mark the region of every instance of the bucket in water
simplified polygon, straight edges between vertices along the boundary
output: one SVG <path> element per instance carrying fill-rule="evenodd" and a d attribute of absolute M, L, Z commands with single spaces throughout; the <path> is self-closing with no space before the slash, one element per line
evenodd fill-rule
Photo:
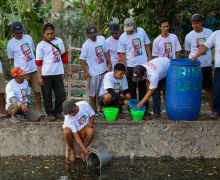
<path fill-rule="evenodd" d="M 202 87 L 202 72 L 200 66 L 200 62 L 198 61 L 193 62 L 188 59 L 181 58 L 177 59 L 171 60 L 170 64 L 166 78 L 166 89 L 165 102 L 167 114 L 169 119 L 176 121 L 185 120 L 196 120 L 197 117 L 200 110 L 201 103 Z"/>
<path fill-rule="evenodd" d="M 118 108 L 114 107 L 105 107 L 107 108 L 103 108 L 103 111 L 106 121 L 111 121 L 109 122 L 114 121 L 115 121 L 117 117 L 119 110 Z"/>
<path fill-rule="evenodd" d="M 131 111 L 130 109 L 133 121 L 139 121 L 143 120 L 144 115 L 145 111 L 143 110 L 135 110 L 131 109 Z"/>
<path fill-rule="evenodd" d="M 112 154 L 108 153 L 109 152 L 102 151 L 96 152 L 98 151 L 92 151 L 89 155 L 86 160 L 87 166 L 90 168 L 101 168 L 106 166 L 111 163 L 112 159 Z"/>

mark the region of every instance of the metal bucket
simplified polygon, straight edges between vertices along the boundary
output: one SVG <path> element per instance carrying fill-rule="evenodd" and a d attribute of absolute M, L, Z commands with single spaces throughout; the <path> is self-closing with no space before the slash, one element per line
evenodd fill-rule
<path fill-rule="evenodd" d="M 112 154 L 108 153 L 109 152 L 102 151 L 96 152 L 98 151 L 92 151 L 89 155 L 86 160 L 87 166 L 90 168 L 94 167 L 97 168 L 101 168 L 106 166 L 111 163 L 112 158 Z"/>

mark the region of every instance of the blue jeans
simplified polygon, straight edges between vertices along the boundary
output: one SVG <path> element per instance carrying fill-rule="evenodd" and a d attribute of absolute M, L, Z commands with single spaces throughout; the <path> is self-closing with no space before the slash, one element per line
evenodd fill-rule
<path fill-rule="evenodd" d="M 152 96 L 153 100 L 153 110 L 154 114 L 160 115 L 161 113 L 161 92 L 162 90 L 164 96 L 165 94 L 165 78 L 163 79 L 158 82 L 158 86 Z"/>
<path fill-rule="evenodd" d="M 214 75 L 214 79 L 213 94 L 213 107 L 214 111 L 220 115 L 220 68 L 215 68 Z"/>

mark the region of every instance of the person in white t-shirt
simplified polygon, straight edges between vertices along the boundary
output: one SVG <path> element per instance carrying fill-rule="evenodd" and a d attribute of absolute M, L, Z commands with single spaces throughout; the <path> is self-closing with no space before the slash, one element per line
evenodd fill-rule
<path fill-rule="evenodd" d="M 208 51 L 212 48 L 215 47 L 215 54 L 214 58 L 215 64 L 214 76 L 213 91 L 213 109 L 215 113 L 214 114 L 218 116 L 220 116 L 220 80 L 219 82 L 220 76 L 220 30 L 218 30 L 212 33 L 212 34 L 207 40 L 201 47 L 197 53 L 197 54 L 192 57 L 192 61 L 196 60 L 199 56 L 203 55 L 204 53 Z"/>
<path fill-rule="evenodd" d="M 5 97 L 5 77 L 4 77 L 2 65 L 2 64 L 0 59 L 0 106 L 1 108 L 0 117 L 6 117 L 8 114 L 6 110 L 5 109 L 5 102 L 6 104 Z"/>
<path fill-rule="evenodd" d="M 63 65 L 66 65 L 68 75 L 71 76 L 72 72 L 68 68 L 68 57 L 65 51 L 64 45 L 62 39 L 55 37 L 55 30 L 53 25 L 49 23 L 44 25 L 43 32 L 43 40 L 37 45 L 36 52 L 36 63 L 38 70 L 38 82 L 41 86 L 44 103 L 45 108 L 47 115 L 47 119 L 52 121 L 58 119 L 63 119 L 62 110 L 62 104 L 65 99 L 65 92 L 63 80 L 64 69 Z M 52 96 L 52 90 L 55 96 L 55 105 L 53 109 Z"/>
<path fill-rule="evenodd" d="M 119 63 L 114 66 L 114 71 L 106 73 L 103 80 L 102 86 L 99 93 L 99 102 L 102 107 L 119 107 L 121 110 L 121 107 L 123 104 L 128 105 L 128 101 L 131 97 L 130 93 L 129 93 L 127 80 L 125 75 L 126 71 L 126 69 L 124 65 L 120 63 Z"/>
<path fill-rule="evenodd" d="M 15 116 L 19 114 L 24 115 L 24 116 L 27 120 L 36 121 L 37 121 L 41 118 L 41 114 L 39 112 L 35 111 L 31 108 L 31 97 L 30 88 L 27 81 L 25 79 L 25 75 L 28 73 L 19 67 L 15 67 L 11 70 L 11 74 L 13 78 L 6 86 L 6 103 L 5 108 L 11 116 L 12 116 L 10 120 L 13 123 L 17 123 L 22 121 Z"/>
<path fill-rule="evenodd" d="M 169 33 L 169 22 L 167 19 L 163 18 L 161 18 L 159 24 L 159 28 L 161 32 L 161 34 L 153 41 L 152 54 L 153 57 L 166 57 L 170 59 L 173 59 L 178 58 L 179 54 L 182 49 L 179 41 L 177 36 L 174 34 Z"/>
<path fill-rule="evenodd" d="M 118 23 L 112 22 L 109 25 L 109 30 L 111 35 L 110 37 L 106 39 L 106 43 L 107 55 L 111 56 L 110 57 L 111 63 L 113 68 L 117 63 L 119 63 L 120 62 L 119 57 L 117 50 L 118 46 L 118 40 L 120 36 L 120 27 Z"/>
<path fill-rule="evenodd" d="M 211 35 L 212 34 L 212 30 L 203 27 L 203 21 L 204 17 L 200 14 L 194 14 L 191 19 L 192 26 L 193 30 L 186 35 L 185 40 L 185 52 L 189 57 L 190 58 L 197 54 L 197 53 L 201 47 Z M 203 89 L 205 89 L 205 94 L 208 101 L 211 112 L 213 112 L 213 84 L 212 65 L 212 54 L 211 49 L 209 49 L 197 59 L 199 60 L 202 69 L 203 79 L 202 81 Z"/>
<path fill-rule="evenodd" d="M 150 40 L 147 35 L 143 28 L 137 27 L 136 26 L 133 18 L 131 16 L 130 18 L 126 18 L 124 22 L 124 30 L 125 32 L 120 36 L 118 44 L 118 51 L 120 59 L 120 61 L 127 67 L 128 75 L 127 73 L 128 86 L 133 100 L 137 98 L 136 89 L 137 87 L 139 94 L 139 98 L 142 99 L 146 93 L 146 81 L 141 81 L 138 83 L 132 81 L 133 68 L 137 65 L 139 65 L 143 64 L 152 59 L 152 56 L 150 46 Z M 146 109 L 148 109 L 148 104 L 146 101 Z M 146 112 L 147 115 L 151 115 L 149 114 Z"/>
<path fill-rule="evenodd" d="M 171 60 L 166 57 L 161 57 L 159 58 L 155 58 L 142 65 L 139 65 L 133 68 L 133 76 L 132 80 L 135 82 L 138 82 L 142 80 L 149 81 L 149 89 L 145 95 L 137 105 L 137 108 L 141 108 L 144 104 L 147 100 L 148 101 L 151 96 L 153 96 L 153 99 L 156 98 L 156 100 L 154 100 L 154 106 L 153 110 L 154 112 L 155 118 L 159 117 L 161 113 L 160 106 L 161 106 L 160 93 L 165 87 L 165 78 L 169 67 L 170 61 Z"/>
<path fill-rule="evenodd" d="M 73 99 L 69 100 L 65 100 L 62 106 L 63 110 L 63 114 L 65 115 L 65 118 L 63 126 L 64 132 L 64 138 L 67 144 L 67 150 L 66 159 L 69 161 L 75 161 L 75 155 L 73 143 L 74 139 L 79 146 L 80 146 L 81 150 L 81 157 L 83 161 L 84 161 L 89 154 L 88 145 L 92 142 L 95 132 L 94 117 L 95 113 L 88 103 L 84 101 L 80 101 L 76 103 L 75 104 Z"/>
<path fill-rule="evenodd" d="M 86 31 L 88 36 L 88 38 L 84 44 L 83 44 L 80 56 L 80 63 L 84 71 L 85 75 L 85 79 L 89 81 L 89 93 L 91 105 L 93 109 L 96 113 L 97 116 L 98 114 L 97 108 L 96 106 L 96 102 L 97 98 L 105 72 L 107 71 L 107 65 L 110 72 L 112 68 L 111 62 L 108 55 L 107 56 L 106 43 L 105 38 L 102 36 L 97 36 L 97 30 L 95 26 L 94 25 L 90 25 L 86 27 Z"/>
<path fill-rule="evenodd" d="M 36 110 L 40 112 L 41 110 L 41 91 L 40 86 L 37 82 L 37 67 L 35 63 L 35 54 L 34 56 L 35 46 L 34 41 L 30 35 L 24 34 L 24 30 L 23 25 L 19 22 L 13 22 L 11 28 L 14 37 L 8 42 L 7 49 L 7 55 L 8 59 L 13 60 L 14 64 L 14 67 L 19 67 L 27 72 L 26 78 L 28 81 L 30 86 L 34 92 L 35 94 L 36 106 Z"/>

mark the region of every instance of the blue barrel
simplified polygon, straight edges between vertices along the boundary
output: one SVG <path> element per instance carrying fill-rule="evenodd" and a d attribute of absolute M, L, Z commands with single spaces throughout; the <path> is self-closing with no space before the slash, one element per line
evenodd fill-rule
<path fill-rule="evenodd" d="M 165 103 L 167 114 L 169 119 L 176 121 L 185 120 L 196 120 L 200 110 L 201 105 L 202 85 L 202 72 L 200 66 L 200 62 L 198 61 L 192 62 L 191 60 L 183 58 L 175 59 L 171 60 L 169 68 L 167 73 L 166 80 L 166 88 Z"/>

